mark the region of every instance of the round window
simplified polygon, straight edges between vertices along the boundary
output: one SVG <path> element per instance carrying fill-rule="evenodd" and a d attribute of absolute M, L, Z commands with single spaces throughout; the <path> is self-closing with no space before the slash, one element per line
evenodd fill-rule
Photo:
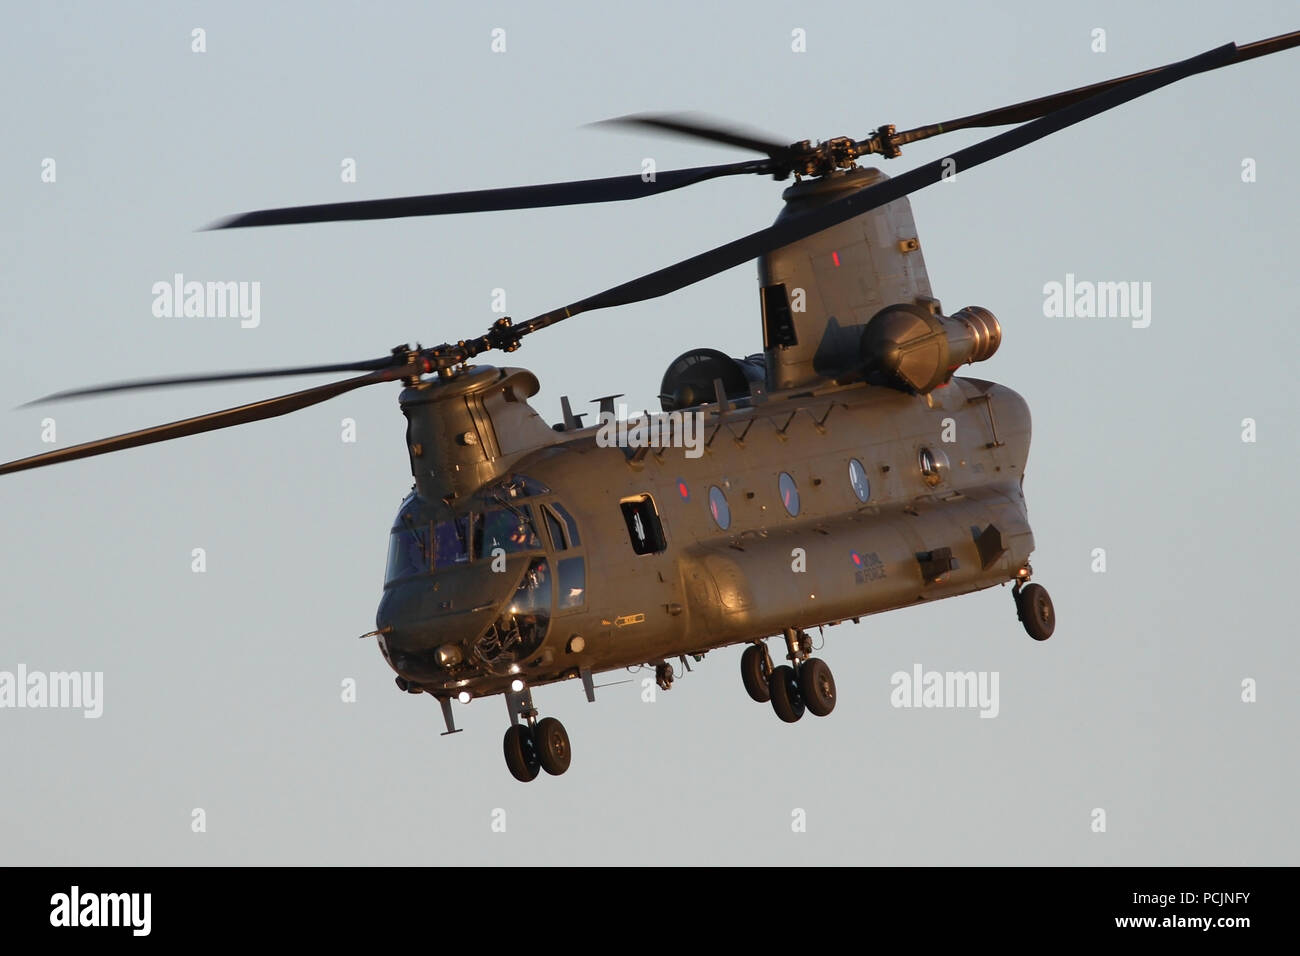
<path fill-rule="evenodd" d="M 921 448 L 918 455 L 921 474 L 925 482 L 932 487 L 940 483 L 948 466 L 947 456 L 942 451 L 932 450 L 928 448 Z"/>
<path fill-rule="evenodd" d="M 730 511 L 725 495 L 721 489 L 716 486 L 711 486 L 709 492 L 709 503 L 712 516 L 719 527 L 724 530 L 728 529 L 730 524 Z"/>
<path fill-rule="evenodd" d="M 849 477 L 854 493 L 860 501 L 865 502 L 870 498 L 870 487 L 865 468 L 859 460 L 851 459 L 849 466 Z"/>
<path fill-rule="evenodd" d="M 800 508 L 800 501 L 797 486 L 794 479 L 788 473 L 782 472 L 779 476 L 778 486 L 782 504 L 789 515 L 793 517 L 798 515 Z"/>

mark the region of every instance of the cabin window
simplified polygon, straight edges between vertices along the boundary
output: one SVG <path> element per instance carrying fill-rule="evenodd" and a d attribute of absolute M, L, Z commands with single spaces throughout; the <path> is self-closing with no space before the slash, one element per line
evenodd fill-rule
<path fill-rule="evenodd" d="M 849 465 L 849 478 L 852 489 L 860 502 L 867 502 L 870 496 L 870 486 L 866 471 L 862 463 L 856 459 L 851 459 Z"/>
<path fill-rule="evenodd" d="M 641 555 L 662 552 L 667 546 L 658 514 L 651 496 L 646 494 L 624 500 L 620 503 L 632 546 L 636 554 Z"/>
<path fill-rule="evenodd" d="M 711 486 L 709 492 L 709 505 L 711 514 L 720 529 L 725 530 L 729 528 L 731 516 L 726 497 L 723 491 L 716 486 Z"/>
<path fill-rule="evenodd" d="M 779 475 L 778 488 L 782 504 L 789 515 L 793 517 L 799 515 L 800 505 L 799 493 L 794 478 L 787 473 L 783 472 Z"/>

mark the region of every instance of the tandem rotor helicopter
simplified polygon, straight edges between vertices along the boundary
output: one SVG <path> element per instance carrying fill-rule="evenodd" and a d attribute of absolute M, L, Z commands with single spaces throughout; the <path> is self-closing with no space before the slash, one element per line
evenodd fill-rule
<path fill-rule="evenodd" d="M 757 151 L 764 159 L 578 182 L 256 211 L 213 224 L 225 228 L 492 211 L 638 199 L 725 176 L 752 174 L 795 179 L 773 226 L 521 323 L 501 317 L 483 335 L 429 348 L 402 346 L 368 361 L 149 379 L 59 392 L 48 400 L 199 383 L 346 372 L 362 373 L 334 383 L 2 464 L 5 474 L 281 416 L 369 385 L 398 382 L 414 487 L 395 518 L 374 636 L 402 691 L 438 699 L 449 734 L 456 732 L 452 702 L 504 694 L 510 721 L 503 743 L 507 768 L 520 781 L 565 773 L 571 762 L 570 738 L 560 721 L 537 714 L 532 688 L 577 679 L 593 701 L 596 674 L 650 663 L 665 690 L 675 678 L 671 663 L 739 643 L 744 690 L 787 722 L 832 713 L 837 690 L 828 664 L 811 655 L 810 629 L 1011 582 L 1019 620 L 1035 641 L 1051 638 L 1056 622 L 1048 591 L 1030 581 L 1033 543 L 1022 486 L 1030 441 L 1030 414 L 1024 399 L 1005 386 L 953 373 L 994 354 L 1003 334 L 991 311 L 970 305 L 946 316 L 931 290 L 907 196 L 957 170 L 969 169 L 1184 78 L 1300 45 L 1296 32 L 1242 46 L 1229 44 L 1182 62 L 934 125 L 786 145 L 682 116 L 636 116 L 610 121 Z M 680 436 L 692 415 L 701 426 L 703 451 L 693 458 L 671 440 L 650 446 L 599 440 L 618 396 L 601 400 L 600 425 L 584 423 L 563 398 L 563 422 L 548 426 L 528 404 L 540 383 L 527 369 L 470 364 L 482 352 L 515 352 L 526 336 L 581 313 L 659 297 L 757 258 L 764 351 L 738 359 L 708 348 L 691 349 L 670 364 L 659 389 L 668 437 Z M 1015 128 L 893 178 L 855 162 L 872 154 L 895 159 L 906 144 L 956 130 L 1014 124 Z M 787 664 L 774 661 L 766 639 L 782 636 Z M 955 422 L 956 442 L 940 441 L 944 420 Z"/>

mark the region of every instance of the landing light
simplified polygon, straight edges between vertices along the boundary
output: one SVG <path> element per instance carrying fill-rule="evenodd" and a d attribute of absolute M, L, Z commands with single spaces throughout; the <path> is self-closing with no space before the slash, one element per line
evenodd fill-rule
<path fill-rule="evenodd" d="M 523 692 L 526 683 L 520 679 L 517 678 L 511 682 L 511 690 L 516 693 Z"/>
<path fill-rule="evenodd" d="M 472 699 L 472 694 L 468 691 L 461 691 L 458 695 L 459 702 L 463 704 L 468 704 Z"/>

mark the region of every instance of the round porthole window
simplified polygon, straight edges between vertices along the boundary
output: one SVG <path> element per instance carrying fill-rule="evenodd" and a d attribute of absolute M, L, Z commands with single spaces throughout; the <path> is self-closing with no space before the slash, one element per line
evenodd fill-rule
<path fill-rule="evenodd" d="M 849 466 L 849 477 L 851 485 L 856 496 L 861 502 L 866 502 L 870 496 L 870 487 L 865 468 L 859 460 L 851 459 Z"/>
<path fill-rule="evenodd" d="M 799 493 L 794 479 L 788 473 L 782 472 L 779 476 L 778 487 L 781 500 L 784 507 L 788 514 L 793 517 L 798 515 L 800 508 Z"/>
<path fill-rule="evenodd" d="M 723 530 L 728 529 L 730 524 L 730 511 L 725 495 L 721 489 L 716 486 L 711 486 L 709 492 L 709 503 L 711 515 L 719 527 Z"/>
<path fill-rule="evenodd" d="M 940 483 L 948 469 L 948 460 L 946 455 L 941 451 L 924 447 L 919 450 L 918 456 L 921 475 L 926 484 L 932 487 Z"/>

